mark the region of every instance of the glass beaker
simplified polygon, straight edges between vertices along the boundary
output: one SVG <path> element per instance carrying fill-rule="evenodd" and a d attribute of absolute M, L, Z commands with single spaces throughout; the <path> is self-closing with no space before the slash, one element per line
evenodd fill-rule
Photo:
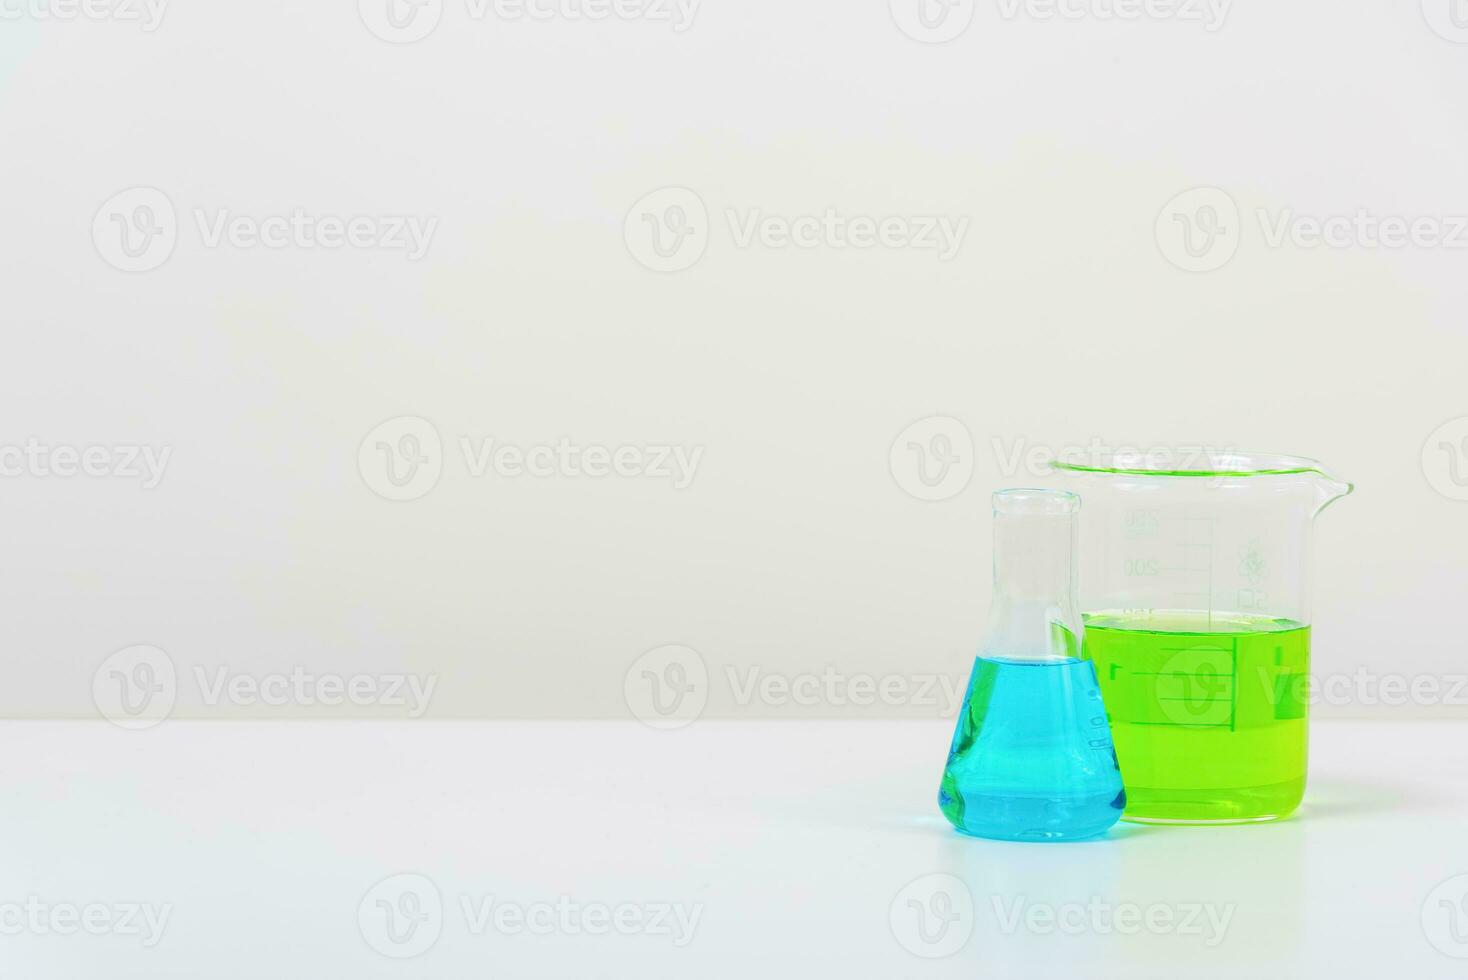
<path fill-rule="evenodd" d="M 1070 453 L 1051 464 L 1065 487 L 1080 494 L 1087 510 L 1081 536 L 1080 603 L 1086 630 L 1084 653 L 1097 670 L 1126 784 L 1128 803 L 1123 818 L 1139 822 L 1210 823 L 1274 820 L 1290 814 L 1302 800 L 1306 780 L 1311 558 L 1314 517 L 1353 488 L 1309 458 L 1201 450 L 1140 453 Z"/>
<path fill-rule="evenodd" d="M 1075 598 L 1076 495 L 1054 490 L 1013 489 L 993 494 L 993 592 L 986 632 L 972 672 L 942 776 L 938 803 L 946 818 L 959 830 L 980 837 L 1025 841 L 1080 839 L 1104 832 L 1119 820 L 1124 802 L 1121 779 L 1093 666 L 1081 657 L 1082 622 Z"/>

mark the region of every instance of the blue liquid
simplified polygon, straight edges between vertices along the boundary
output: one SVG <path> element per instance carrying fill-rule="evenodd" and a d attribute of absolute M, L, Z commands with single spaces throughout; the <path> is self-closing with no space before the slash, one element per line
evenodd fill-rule
<path fill-rule="evenodd" d="M 1126 798 L 1093 665 L 1083 660 L 1019 661 L 979 657 L 976 661 L 942 778 L 938 802 L 946 818 L 961 832 L 981 837 L 1021 841 L 1081 839 L 1103 833 L 1120 819 Z"/>

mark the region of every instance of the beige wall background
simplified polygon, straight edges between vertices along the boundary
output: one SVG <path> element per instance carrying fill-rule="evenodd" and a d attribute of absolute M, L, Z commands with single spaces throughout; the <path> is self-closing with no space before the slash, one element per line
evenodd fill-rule
<path fill-rule="evenodd" d="M 1468 275 L 1468 21 L 1444 3 L 1081 3 L 728 2 L 588 4 L 185 4 L 72 8 L 10 4 L 0 42 L 0 513 L 4 638 L 0 714 L 109 718 L 142 728 L 164 717 L 641 717 L 669 728 L 697 717 L 931 716 L 954 708 L 989 601 L 988 493 L 1035 480 L 1023 462 L 1072 444 L 1206 444 L 1315 455 L 1360 488 L 1320 519 L 1315 610 L 1316 674 L 1340 678 L 1321 715 L 1468 715 L 1464 644 L 1454 616 L 1468 587 Z M 949 437 L 957 475 L 929 490 L 892 453 L 910 432 Z"/>

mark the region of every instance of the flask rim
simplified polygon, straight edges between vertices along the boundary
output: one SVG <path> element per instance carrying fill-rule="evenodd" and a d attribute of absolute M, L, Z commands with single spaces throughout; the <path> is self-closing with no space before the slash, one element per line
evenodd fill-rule
<path fill-rule="evenodd" d="M 1078 513 L 1081 505 L 1081 498 L 1073 492 L 1055 489 L 1015 487 L 1000 489 L 992 494 L 991 501 L 995 515 L 1066 515 Z"/>

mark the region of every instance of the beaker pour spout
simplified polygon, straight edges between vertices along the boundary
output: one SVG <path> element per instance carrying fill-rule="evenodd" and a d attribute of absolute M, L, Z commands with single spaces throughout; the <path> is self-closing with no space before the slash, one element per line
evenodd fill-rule
<path fill-rule="evenodd" d="M 1355 488 L 1353 483 L 1343 480 L 1327 472 L 1323 469 L 1317 469 L 1314 484 L 1315 506 L 1312 516 L 1317 516 L 1329 505 L 1353 492 Z"/>

